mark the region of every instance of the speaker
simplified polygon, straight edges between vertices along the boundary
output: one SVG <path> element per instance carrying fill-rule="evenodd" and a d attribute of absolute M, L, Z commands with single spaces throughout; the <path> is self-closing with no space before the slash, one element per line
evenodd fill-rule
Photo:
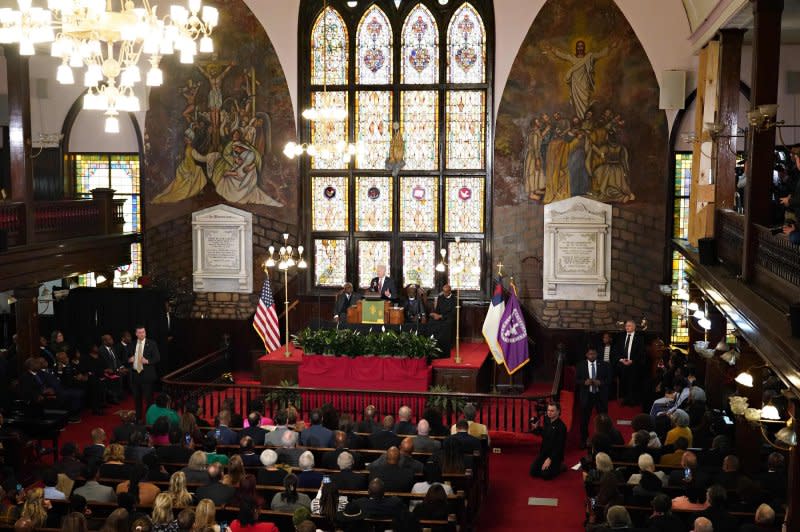
<path fill-rule="evenodd" d="M 659 102 L 659 109 L 683 109 L 685 104 L 686 78 L 686 72 L 682 70 L 666 70 L 662 72 Z"/>
<path fill-rule="evenodd" d="M 706 266 L 713 266 L 717 265 L 717 255 L 715 239 L 708 237 L 699 239 L 698 243 L 700 264 Z"/>

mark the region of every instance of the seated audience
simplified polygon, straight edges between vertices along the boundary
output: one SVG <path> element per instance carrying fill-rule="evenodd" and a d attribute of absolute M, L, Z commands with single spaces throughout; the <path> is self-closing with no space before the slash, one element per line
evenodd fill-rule
<path fill-rule="evenodd" d="M 84 465 L 77 457 L 78 452 L 77 445 L 72 442 L 67 442 L 62 445 L 60 452 L 60 459 L 55 466 L 57 472 L 65 475 L 71 479 L 74 480 L 81 476 Z M 102 452 L 98 461 L 98 466 L 102 461 Z"/>
<path fill-rule="evenodd" d="M 170 441 L 169 442 L 170 423 L 166 416 L 160 416 L 152 426 L 151 439 L 152 446 L 164 446 L 169 445 Z"/>
<path fill-rule="evenodd" d="M 668 485 L 681 487 L 688 491 L 693 489 L 704 493 L 709 483 L 709 478 L 706 473 L 698 468 L 697 459 L 696 455 L 692 451 L 688 451 L 683 454 L 680 464 L 682 469 L 670 471 Z"/>
<path fill-rule="evenodd" d="M 362 420 L 356 424 L 355 432 L 366 434 L 371 434 L 380 430 L 381 429 L 381 425 L 377 423 L 376 419 L 377 413 L 377 408 L 373 405 L 367 405 L 364 410 L 364 414 Z"/>
<path fill-rule="evenodd" d="M 708 507 L 699 513 L 700 516 L 707 518 L 712 522 L 714 532 L 736 532 L 738 525 L 737 521 L 729 512 L 727 505 L 727 494 L 725 488 L 717 484 L 710 486 L 707 492 L 707 497 Z"/>
<path fill-rule="evenodd" d="M 687 412 L 681 409 L 676 409 L 670 416 L 670 420 L 673 428 L 668 431 L 663 445 L 670 445 L 676 442 L 678 438 L 682 437 L 686 438 L 689 447 L 691 447 L 693 441 L 691 428 L 689 426 L 690 422 L 690 418 Z"/>
<path fill-rule="evenodd" d="M 162 464 L 155 452 L 144 455 L 142 462 L 148 469 L 146 480 L 154 482 L 165 482 L 169 480 L 170 476 L 166 469 Z"/>
<path fill-rule="evenodd" d="M 88 532 L 88 528 L 85 515 L 83 513 L 75 512 L 69 512 L 63 519 L 61 525 L 61 532 Z"/>
<path fill-rule="evenodd" d="M 163 416 L 167 418 L 168 423 L 172 426 L 177 427 L 180 425 L 180 418 L 176 411 L 171 408 L 171 397 L 165 393 L 161 393 L 156 396 L 154 404 L 150 405 L 147 410 L 145 416 L 146 425 L 154 425 L 159 418 Z"/>
<path fill-rule="evenodd" d="M 300 442 L 302 446 L 319 447 L 331 447 L 333 438 L 333 432 L 322 425 L 322 412 L 318 409 L 313 409 L 310 414 L 310 427 L 305 428 L 300 434 Z"/>
<path fill-rule="evenodd" d="M 409 468 L 416 474 L 421 474 L 423 470 L 423 464 L 413 457 L 413 441 L 415 438 L 409 437 L 405 437 L 401 442 L 399 449 L 400 453 L 400 459 L 399 466 L 403 468 Z M 372 470 L 375 468 L 380 467 L 386 464 L 387 453 L 383 453 L 380 457 L 369 464 L 368 469 Z"/>
<path fill-rule="evenodd" d="M 195 451 L 191 456 L 186 467 L 181 469 L 186 478 L 186 482 L 190 484 L 207 484 L 209 481 L 207 470 L 208 464 L 208 459 L 206 453 L 203 451 Z"/>
<path fill-rule="evenodd" d="M 168 493 L 171 497 L 173 507 L 185 507 L 191 505 L 193 500 L 192 496 L 187 489 L 187 481 L 185 473 L 182 471 L 177 471 L 171 475 L 169 483 L 169 489 Z"/>
<path fill-rule="evenodd" d="M 401 438 L 394 433 L 394 418 L 391 416 L 385 416 L 381 424 L 380 429 L 372 433 L 368 437 L 369 447 L 373 449 L 379 449 L 384 450 L 394 446 L 400 446 Z"/>
<path fill-rule="evenodd" d="M 336 469 L 338 457 L 341 453 L 346 451 L 350 453 L 356 463 L 355 469 L 363 469 L 363 461 L 360 453 L 353 451 L 348 448 L 349 440 L 346 432 L 339 430 L 333 432 L 333 440 L 334 450 L 326 452 L 322 455 L 321 467 L 325 469 Z"/>
<path fill-rule="evenodd" d="M 419 520 L 447 520 L 449 512 L 447 501 L 447 494 L 444 488 L 441 484 L 436 483 L 431 486 L 424 498 L 413 510 L 413 515 Z"/>
<path fill-rule="evenodd" d="M 275 417 L 275 423 L 276 425 L 273 430 L 266 434 L 263 444 L 277 447 L 281 445 L 282 441 L 282 437 L 285 432 L 290 431 L 288 427 L 288 420 L 286 411 L 282 409 L 278 411 Z"/>
<path fill-rule="evenodd" d="M 391 492 L 409 492 L 414 483 L 414 471 L 409 468 L 400 467 L 400 450 L 396 447 L 392 447 L 387 450 L 385 456 L 386 460 L 384 465 L 378 466 L 370 469 L 370 479 L 379 478 L 383 481 L 384 489 Z"/>
<path fill-rule="evenodd" d="M 235 407 L 236 405 L 236 400 L 232 397 L 227 397 L 222 402 L 220 411 L 227 411 L 230 416 L 230 422 L 225 425 L 234 430 L 244 428 L 244 419 L 242 415 L 238 413 Z"/>
<path fill-rule="evenodd" d="M 232 411 L 226 410 L 221 410 L 218 415 L 218 424 L 212 433 L 218 444 L 225 445 L 233 445 L 238 443 L 238 435 L 230 428 Z"/>
<path fill-rule="evenodd" d="M 366 489 L 368 479 L 366 475 L 354 473 L 353 470 L 354 461 L 351 453 L 347 451 L 340 453 L 337 459 L 337 465 L 341 472 L 334 475 L 334 479 L 339 489 L 346 490 L 361 490 Z"/>
<path fill-rule="evenodd" d="M 173 428 L 169 430 L 168 439 L 168 445 L 164 445 L 156 448 L 155 453 L 162 463 L 172 464 L 181 463 L 187 463 L 193 453 L 193 449 L 187 446 L 183 433 L 177 428 Z"/>
<path fill-rule="evenodd" d="M 667 475 L 664 471 L 656 471 L 652 456 L 648 453 L 644 453 L 638 457 L 638 465 L 641 472 L 632 474 L 628 480 L 627 483 L 631 485 L 638 485 L 642 478 L 643 473 L 647 472 L 656 476 L 664 487 L 667 486 L 669 479 Z"/>
<path fill-rule="evenodd" d="M 223 465 L 227 465 L 229 461 L 229 457 L 224 454 L 216 452 L 217 448 L 218 440 L 212 432 L 206 434 L 203 440 L 203 448 L 206 454 L 207 464 L 220 463 Z"/>
<path fill-rule="evenodd" d="M 714 477 L 714 483 L 720 485 L 727 491 L 734 491 L 738 489 L 740 484 L 746 477 L 739 472 L 739 460 L 735 455 L 729 454 L 723 460 L 721 471 Z"/>
<path fill-rule="evenodd" d="M 151 445 L 150 439 L 147 433 L 137 431 L 132 433 L 128 445 L 125 446 L 125 460 L 133 462 L 141 462 L 144 455 L 155 452 L 155 449 Z"/>
<path fill-rule="evenodd" d="M 128 410 L 119 412 L 121 420 L 121 424 L 113 429 L 113 434 L 114 442 L 127 443 L 130 439 L 132 432 L 145 432 L 145 428 L 142 426 L 136 423 L 136 416 L 135 411 Z"/>
<path fill-rule="evenodd" d="M 650 532 L 683 532 L 686 528 L 681 519 L 672 513 L 672 502 L 668 495 L 662 494 L 658 494 L 652 499 L 651 504 L 653 512 L 648 519 L 647 524 Z"/>
<path fill-rule="evenodd" d="M 428 452 L 433 453 L 440 449 L 441 445 L 441 442 L 430 437 L 430 425 L 428 421 L 422 418 L 417 425 L 416 431 L 417 435 L 413 440 L 414 452 Z"/>
<path fill-rule="evenodd" d="M 405 405 L 400 407 L 398 414 L 398 420 L 394 428 L 394 433 L 400 436 L 416 434 L 415 426 L 411 420 L 412 414 L 411 408 Z"/>
<path fill-rule="evenodd" d="M 179 426 L 178 428 L 185 441 L 186 436 L 190 437 L 191 442 L 187 442 L 187 447 L 191 447 L 195 443 L 203 443 L 203 434 L 198 425 L 197 419 L 194 414 L 185 410 L 181 416 Z"/>
<path fill-rule="evenodd" d="M 323 474 L 313 470 L 315 463 L 313 454 L 309 451 L 305 451 L 300 456 L 298 460 L 299 467 L 301 470 L 298 475 L 298 486 L 301 488 L 315 488 L 319 487 L 322 480 Z"/>
<path fill-rule="evenodd" d="M 153 483 L 144 481 L 147 474 L 147 468 L 141 464 L 133 464 L 129 476 L 128 480 L 119 483 L 116 488 L 116 493 L 118 497 L 123 493 L 128 493 L 133 496 L 135 503 L 141 505 L 148 506 L 153 504 L 157 495 L 161 492 L 160 488 Z"/>
<path fill-rule="evenodd" d="M 467 465 L 465 458 L 464 451 L 459 440 L 453 437 L 449 437 L 444 440 L 440 451 L 433 455 L 433 459 L 440 465 L 443 473 L 448 474 L 462 474 L 466 471 Z"/>
<path fill-rule="evenodd" d="M 786 491 L 788 482 L 784 456 L 780 453 L 776 452 L 772 452 L 768 457 L 767 464 L 767 470 L 758 477 L 758 482 L 762 490 L 769 493 L 771 501 L 781 503 L 786 500 Z"/>
<path fill-rule="evenodd" d="M 222 483 L 222 466 L 218 463 L 209 464 L 207 471 L 209 479 L 209 483 L 196 489 L 195 494 L 195 499 L 209 499 L 213 501 L 215 505 L 222 506 L 228 503 L 235 493 L 235 487 Z"/>
<path fill-rule="evenodd" d="M 583 473 L 584 482 L 588 484 L 599 482 L 602 477 L 606 474 L 614 471 L 614 465 L 609 455 L 604 452 L 599 452 L 595 454 L 594 467 L 588 466 L 586 470 Z"/>
<path fill-rule="evenodd" d="M 756 510 L 754 518 L 754 523 L 747 523 L 740 526 L 739 532 L 779 532 L 781 528 L 775 521 L 776 517 L 775 512 L 772 507 L 767 504 L 760 504 Z"/>
<path fill-rule="evenodd" d="M 299 467 L 299 458 L 305 450 L 297 448 L 297 445 L 299 437 L 297 432 L 290 430 L 286 430 L 281 437 L 281 446 L 278 452 L 278 462 L 293 467 Z"/>
<path fill-rule="evenodd" d="M 44 498 L 50 500 L 66 500 L 66 495 L 57 489 L 58 479 L 58 475 L 55 469 L 51 468 L 46 468 L 42 474 L 42 480 L 44 484 Z"/>
<path fill-rule="evenodd" d="M 239 506 L 238 518 L 231 522 L 229 528 L 231 532 L 280 532 L 274 523 L 259 521 L 259 510 L 257 505 L 250 499 L 243 499 Z"/>
<path fill-rule="evenodd" d="M 667 466 L 677 466 L 682 463 L 684 454 L 687 453 L 688 446 L 688 440 L 684 437 L 680 436 L 673 444 L 674 452 L 668 453 L 662 455 L 659 464 Z"/>
<path fill-rule="evenodd" d="M 173 514 L 173 507 L 172 498 L 169 493 L 160 493 L 156 498 L 151 515 L 152 529 L 153 532 L 178 532 L 179 528 L 178 523 Z"/>
<path fill-rule="evenodd" d="M 468 433 L 478 439 L 486 437 L 488 440 L 488 431 L 486 425 L 475 422 L 477 411 L 475 405 L 471 403 L 466 403 L 462 410 L 464 418 L 468 423 Z M 453 424 L 450 429 L 450 433 L 454 435 L 457 431 L 457 424 Z"/>
<path fill-rule="evenodd" d="M 352 415 L 344 413 L 339 416 L 339 421 L 338 430 L 342 432 L 346 435 L 346 446 L 352 448 L 364 447 L 364 438 L 355 432 L 355 422 Z M 336 437 L 334 432 L 334 444 L 336 443 L 335 439 Z"/>
<path fill-rule="evenodd" d="M 593 530 L 599 532 L 604 531 L 632 529 L 633 527 L 631 518 L 626 508 L 620 505 L 613 505 L 608 508 L 606 515 L 606 524 L 594 528 Z"/>
<path fill-rule="evenodd" d="M 650 452 L 654 449 L 660 449 L 662 445 L 654 426 L 653 421 L 651 416 L 645 413 L 636 415 L 632 420 L 631 425 L 632 431 L 631 440 L 628 445 L 632 446 L 634 445 L 633 438 L 638 431 L 644 430 L 649 433 L 649 438 L 647 446 Z"/>
<path fill-rule="evenodd" d="M 448 484 L 445 484 L 443 480 L 441 469 L 436 462 L 429 461 L 424 464 L 423 471 L 423 481 L 414 483 L 410 491 L 411 493 L 420 494 L 425 494 L 434 484 L 442 485 L 447 495 L 452 495 L 453 493 L 452 487 Z"/>
<path fill-rule="evenodd" d="M 180 532 L 190 532 L 193 528 L 195 520 L 195 511 L 189 508 L 185 508 L 179 512 L 177 518 L 178 523 Z"/>
<path fill-rule="evenodd" d="M 270 507 L 273 511 L 292 512 L 299 507 L 310 509 L 311 500 L 306 494 L 297 492 L 298 484 L 298 478 L 293 474 L 288 474 L 284 480 L 284 491 L 275 494 L 271 502 Z"/>
<path fill-rule="evenodd" d="M 355 501 L 366 517 L 375 518 L 392 518 L 404 512 L 405 508 L 400 498 L 396 497 L 385 497 L 385 491 L 384 482 L 379 478 L 374 478 L 370 480 L 368 488 L 368 496 Z"/>
<path fill-rule="evenodd" d="M 113 443 L 105 449 L 103 459 L 103 463 L 100 467 L 99 476 L 104 479 L 116 479 L 123 480 L 129 478 L 132 465 L 124 463 L 125 459 L 125 449 L 121 444 Z"/>
<path fill-rule="evenodd" d="M 336 483 L 328 477 L 325 477 L 316 496 L 311 502 L 310 510 L 312 514 L 321 515 L 327 518 L 332 523 L 334 522 L 337 512 L 343 511 L 348 502 L 347 496 L 340 495 Z"/>
<path fill-rule="evenodd" d="M 243 436 L 240 441 L 240 448 L 239 455 L 245 467 L 259 467 L 261 464 L 259 455 L 255 451 L 253 438 L 249 436 Z M 263 441 L 263 437 L 262 439 L 258 441 Z"/>
<path fill-rule="evenodd" d="M 649 433 L 645 430 L 640 430 L 633 434 L 631 445 L 622 451 L 619 456 L 622 462 L 637 462 L 640 455 L 645 454 L 645 453 L 650 454 L 652 458 L 660 457 L 661 449 L 651 449 L 649 445 L 651 437 Z"/>
<path fill-rule="evenodd" d="M 482 448 L 481 440 L 469 434 L 469 422 L 465 419 L 460 419 L 455 425 L 456 431 L 444 441 L 453 440 L 458 442 L 464 453 L 472 454 L 475 452 L 480 452 Z"/>
<path fill-rule="evenodd" d="M 100 467 L 95 464 L 89 464 L 86 469 L 85 477 L 86 481 L 83 486 L 76 488 L 72 493 L 83 496 L 86 500 L 91 502 L 112 503 L 116 502 L 117 498 L 113 488 L 109 486 L 101 485 L 98 480 L 99 479 Z"/>
<path fill-rule="evenodd" d="M 241 502 L 246 500 L 250 501 L 254 501 L 257 507 L 262 507 L 264 504 L 264 498 L 257 493 L 257 481 L 255 476 L 251 474 L 246 474 L 242 479 L 229 503 L 232 506 L 238 506 Z"/>
<path fill-rule="evenodd" d="M 278 459 L 278 455 L 273 449 L 265 449 L 260 456 L 260 461 L 263 467 L 264 468 L 258 470 L 257 479 L 259 485 L 282 485 L 284 479 L 287 475 L 286 471 L 275 466 Z"/>
<path fill-rule="evenodd" d="M 91 437 L 92 443 L 84 448 L 83 453 L 83 460 L 87 463 L 94 463 L 99 464 L 102 462 L 106 446 L 106 434 L 104 430 L 98 427 L 91 431 Z"/>
<path fill-rule="evenodd" d="M 110 513 L 106 519 L 101 529 L 100 527 L 100 532 L 130 532 L 129 519 L 129 514 L 127 510 L 123 508 L 118 508 Z"/>
<path fill-rule="evenodd" d="M 213 530 L 213 532 L 226 532 L 220 530 L 220 526 L 216 521 L 216 506 L 212 499 L 204 498 L 199 501 L 195 509 L 194 522 L 192 530 L 199 532 L 204 532 L 209 530 Z"/>
<path fill-rule="evenodd" d="M 449 427 L 445 426 L 443 422 L 443 415 L 441 410 L 437 407 L 427 407 L 423 412 L 422 419 L 428 421 L 430 428 L 430 435 L 436 437 L 441 437 L 450 435 L 450 431 Z"/>
<path fill-rule="evenodd" d="M 228 473 L 223 476 L 222 483 L 228 486 L 238 487 L 241 480 L 245 474 L 245 467 L 241 456 L 237 455 L 233 455 L 230 459 L 227 469 Z"/>
<path fill-rule="evenodd" d="M 40 488 L 33 488 L 27 490 L 24 495 L 24 500 L 20 514 L 20 518 L 26 518 L 30 520 L 34 528 L 42 528 L 48 525 L 48 512 L 52 507 L 50 501 L 44 498 L 44 490 Z"/>

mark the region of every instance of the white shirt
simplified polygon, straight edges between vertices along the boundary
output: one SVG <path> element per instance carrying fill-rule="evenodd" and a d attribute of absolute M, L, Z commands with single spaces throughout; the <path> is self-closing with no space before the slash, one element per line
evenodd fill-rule
<path fill-rule="evenodd" d="M 634 338 L 633 339 L 634 333 L 627 333 L 626 342 L 628 346 L 627 348 L 626 357 L 629 361 L 631 357 L 630 355 Z"/>
<path fill-rule="evenodd" d="M 591 361 L 587 360 L 587 364 L 588 374 L 590 379 L 597 379 L 597 370 L 596 361 Z M 590 385 L 589 388 L 590 393 L 595 393 L 598 391 L 594 385 Z M 592 370 L 594 365 L 594 371 Z"/>

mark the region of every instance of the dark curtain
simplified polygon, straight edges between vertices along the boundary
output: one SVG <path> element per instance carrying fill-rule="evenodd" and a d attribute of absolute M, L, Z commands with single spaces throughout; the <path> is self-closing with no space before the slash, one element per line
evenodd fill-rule
<path fill-rule="evenodd" d="M 68 298 L 62 304 L 55 306 L 56 322 L 63 331 L 67 342 L 85 353 L 92 344 L 99 344 L 101 335 L 110 334 L 119 342 L 122 331 L 129 330 L 135 339 L 135 327 L 141 325 L 146 328 L 147 337 L 156 341 L 162 356 L 161 365 L 165 367 L 169 365 L 166 359 L 167 323 L 165 307 L 166 294 L 160 290 L 127 288 L 77 288 L 70 291 Z"/>

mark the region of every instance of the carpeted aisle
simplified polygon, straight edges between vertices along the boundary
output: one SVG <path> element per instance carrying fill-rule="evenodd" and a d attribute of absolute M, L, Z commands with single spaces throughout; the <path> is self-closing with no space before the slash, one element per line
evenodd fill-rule
<path fill-rule="evenodd" d="M 539 448 L 539 439 L 532 440 L 526 437 L 507 442 L 493 442 L 493 446 L 502 448 L 502 454 L 492 454 L 490 461 L 490 484 L 486 501 L 482 509 L 477 529 L 504 532 L 535 529 L 537 525 L 546 525 L 548 532 L 575 532 L 583 529 L 584 511 L 584 492 L 581 473 L 569 469 L 554 480 L 546 481 L 529 477 L 529 467 Z M 631 437 L 630 427 L 616 424 L 617 419 L 632 419 L 640 410 L 621 406 L 615 400 L 609 406 L 611 416 L 626 441 Z M 577 463 L 585 453 L 576 446 L 568 446 L 565 462 L 568 468 Z M 556 507 L 528 505 L 528 497 L 557 498 L 559 503 Z M 573 431 L 579 431 L 577 423 L 573 423 Z"/>

